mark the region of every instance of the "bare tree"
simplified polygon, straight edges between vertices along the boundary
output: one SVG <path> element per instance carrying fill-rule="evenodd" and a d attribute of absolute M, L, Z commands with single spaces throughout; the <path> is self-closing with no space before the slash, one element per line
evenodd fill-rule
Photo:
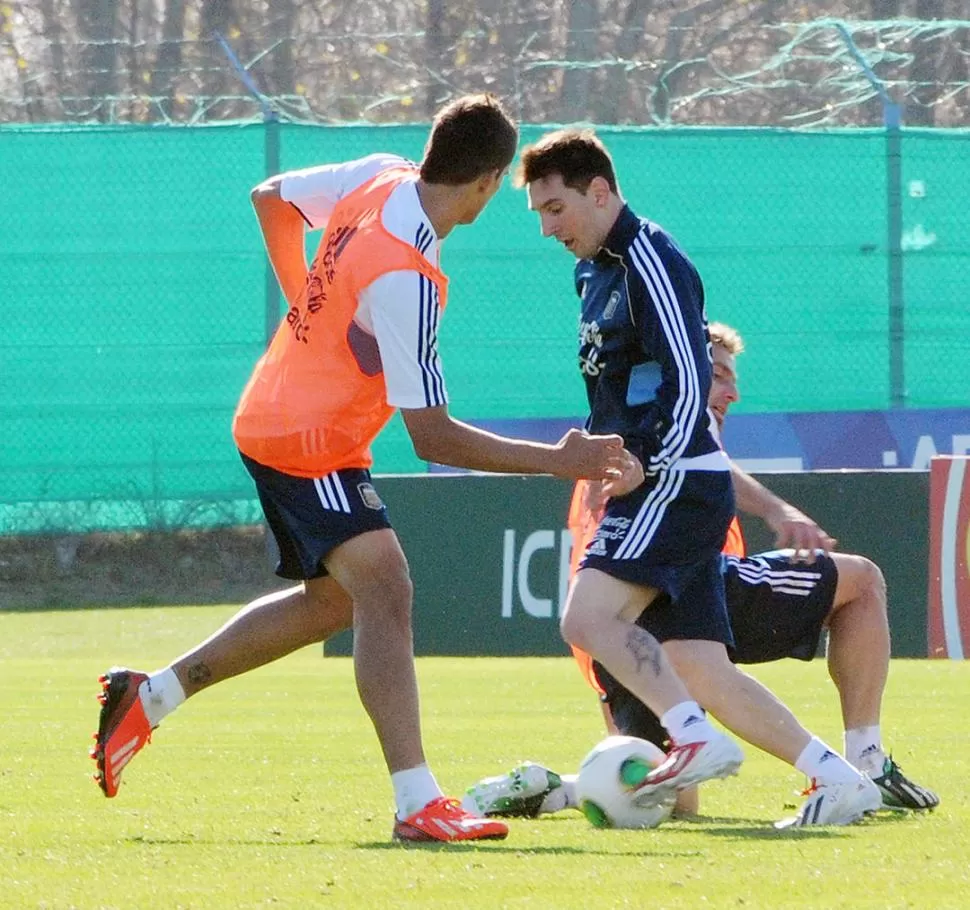
<path fill-rule="evenodd" d="M 440 88 L 433 75 L 446 70 L 446 52 L 444 30 L 445 4 L 444 0 L 428 0 L 427 12 L 425 49 L 427 64 L 433 76 L 428 82 L 425 98 L 425 112 L 428 117 L 432 116 L 439 105 Z"/>
<path fill-rule="evenodd" d="M 896 19 L 970 16 L 967 0 L 836 0 L 823 6 L 796 0 L 392 0 L 377 5 L 350 0 L 52 0 L 6 0 L 0 43 L 10 49 L 0 59 L 0 116 L 5 120 L 214 120 L 257 115 L 260 109 L 214 35 L 223 36 L 259 87 L 286 112 L 327 121 L 405 122 L 428 118 L 442 101 L 461 92 L 491 90 L 509 99 L 521 120 L 540 122 L 590 119 L 602 123 L 669 123 L 866 125 L 881 123 L 882 105 L 834 27 L 813 21 L 821 14 L 846 20 L 858 48 L 898 102 L 907 103 L 909 124 L 959 125 L 967 121 L 970 27 L 948 24 L 937 29 Z"/>
<path fill-rule="evenodd" d="M 940 83 L 938 77 L 939 68 L 942 61 L 942 32 L 925 31 L 915 39 L 913 63 L 910 69 L 910 80 L 914 85 L 906 107 L 906 123 L 917 126 L 933 126 L 935 122 L 935 104 L 939 96 Z M 944 0 L 916 0 L 916 18 L 927 21 L 941 20 L 944 16 Z"/>
<path fill-rule="evenodd" d="M 202 0 L 200 19 L 200 37 L 208 51 L 204 62 L 211 70 L 205 83 L 205 93 L 214 98 L 231 94 L 238 94 L 242 89 L 218 41 L 217 35 L 225 39 L 229 37 L 234 18 L 232 0 Z M 220 112 L 223 116 L 232 116 L 229 105 L 222 105 Z"/>
<path fill-rule="evenodd" d="M 596 110 L 596 118 L 599 122 L 610 123 L 620 123 L 627 119 L 638 119 L 635 114 L 628 118 L 627 112 L 630 94 L 628 87 L 629 75 L 628 67 L 635 59 L 643 43 L 644 29 L 648 14 L 654 5 L 650 0 L 629 0 L 620 17 L 613 52 L 616 63 L 608 71 L 605 81 L 605 90 L 600 93 Z"/>
<path fill-rule="evenodd" d="M 583 64 L 595 59 L 599 13 L 596 0 L 566 0 L 568 15 L 568 39 L 566 49 L 566 58 L 572 66 L 568 66 L 563 75 L 561 94 L 562 119 L 566 121 L 582 120 L 588 118 L 591 78 L 591 70 Z"/>
<path fill-rule="evenodd" d="M 117 94 L 117 56 L 116 29 L 118 13 L 118 0 L 75 0 L 75 8 L 79 32 L 83 42 L 80 56 L 81 70 L 85 77 L 84 90 L 91 99 L 107 99 Z M 110 118 L 110 109 L 104 105 L 98 105 L 95 115 L 102 122 Z"/>
<path fill-rule="evenodd" d="M 296 93 L 297 80 L 297 65 L 294 56 L 294 41 L 292 37 L 298 32 L 299 10 L 295 0 L 273 0 L 271 8 L 275 15 L 272 25 L 275 33 L 285 37 L 273 52 L 271 73 L 264 89 L 268 94 L 283 95 Z"/>
<path fill-rule="evenodd" d="M 150 83 L 151 94 L 156 97 L 167 95 L 170 109 L 174 106 L 177 75 L 182 67 L 185 18 L 186 9 L 185 0 L 165 0 L 161 39 Z"/>

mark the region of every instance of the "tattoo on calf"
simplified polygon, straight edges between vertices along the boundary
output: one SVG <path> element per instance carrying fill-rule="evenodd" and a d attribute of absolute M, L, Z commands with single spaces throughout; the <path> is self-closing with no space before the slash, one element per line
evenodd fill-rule
<path fill-rule="evenodd" d="M 206 663 L 199 663 L 188 667 L 187 674 L 189 682 L 196 685 L 204 685 L 211 681 L 212 674 Z"/>
<path fill-rule="evenodd" d="M 662 648 L 658 641 L 647 631 L 637 626 L 632 626 L 627 635 L 626 645 L 636 664 L 639 673 L 645 664 L 649 666 L 655 677 L 659 677 L 661 673 L 662 657 Z"/>

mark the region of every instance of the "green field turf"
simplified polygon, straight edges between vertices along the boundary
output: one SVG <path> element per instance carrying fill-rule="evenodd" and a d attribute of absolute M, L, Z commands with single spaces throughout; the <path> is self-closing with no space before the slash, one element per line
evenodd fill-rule
<path fill-rule="evenodd" d="M 940 791 L 943 806 L 931 815 L 883 813 L 854 827 L 777 833 L 770 822 L 790 813 L 803 780 L 786 766 L 751 749 L 740 777 L 704 789 L 701 822 L 677 822 L 644 832 L 596 831 L 577 813 L 514 822 L 507 842 L 408 849 L 390 843 L 392 796 L 372 730 L 356 698 L 350 661 L 310 649 L 202 694 L 169 718 L 127 770 L 120 796 L 107 801 L 90 779 L 89 737 L 97 722 L 96 677 L 114 661 L 152 671 L 219 626 L 232 609 L 213 607 L 0 614 L 0 908 L 306 908 L 317 907 L 744 908 L 960 908 L 970 906 L 970 663 L 895 661 L 884 709 L 884 736 L 908 774 Z M 419 660 L 428 758 L 443 786 L 453 793 L 526 757 L 569 772 L 601 735 L 599 710 L 570 659 L 444 659 Z M 821 663 L 780 663 L 757 671 L 819 735 L 841 746 L 836 697 Z"/>

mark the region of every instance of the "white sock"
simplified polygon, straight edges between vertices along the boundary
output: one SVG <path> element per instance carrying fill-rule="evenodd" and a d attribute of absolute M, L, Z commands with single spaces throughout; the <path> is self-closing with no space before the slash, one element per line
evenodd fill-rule
<path fill-rule="evenodd" d="M 173 669 L 169 667 L 150 675 L 139 687 L 139 693 L 146 716 L 152 729 L 157 727 L 163 718 L 173 711 L 186 700 L 185 693 Z"/>
<path fill-rule="evenodd" d="M 672 707 L 660 719 L 675 745 L 704 741 L 713 737 L 716 732 L 706 717 L 705 713 L 695 701 L 689 700 Z"/>
<path fill-rule="evenodd" d="M 886 756 L 881 741 L 880 725 L 847 729 L 844 734 L 845 754 L 848 761 L 861 771 L 877 776 L 881 775 Z"/>
<path fill-rule="evenodd" d="M 539 810 L 538 815 L 551 814 L 571 808 L 578 808 L 578 800 L 576 794 L 576 785 L 577 775 L 561 775 L 562 785 L 549 792 L 541 804 Z"/>
<path fill-rule="evenodd" d="M 402 821 L 444 794 L 426 763 L 413 768 L 391 773 L 391 781 L 394 788 L 398 819 Z"/>
<path fill-rule="evenodd" d="M 859 772 L 841 756 L 816 737 L 812 738 L 795 761 L 795 768 L 820 784 L 850 783 L 859 780 Z"/>

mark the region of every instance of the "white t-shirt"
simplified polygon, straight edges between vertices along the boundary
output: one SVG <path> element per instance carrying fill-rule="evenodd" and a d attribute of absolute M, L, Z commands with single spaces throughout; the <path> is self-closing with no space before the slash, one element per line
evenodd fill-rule
<path fill-rule="evenodd" d="M 379 277 L 362 291 L 354 318 L 359 327 L 376 339 L 382 362 L 388 403 L 397 408 L 420 408 L 444 405 L 448 401 L 437 350 L 437 331 L 440 312 L 437 290 L 434 284 L 418 272 L 410 270 L 389 272 Z M 280 181 L 280 197 L 295 206 L 311 230 L 325 229 L 328 220 L 339 200 L 387 168 L 410 164 L 404 159 L 390 154 L 375 154 L 364 158 L 340 164 L 319 166 L 286 173 Z M 388 232 L 414 247 L 437 269 L 439 261 L 439 240 L 419 200 L 415 183 L 400 184 L 390 195 L 383 210 L 383 225 Z"/>

